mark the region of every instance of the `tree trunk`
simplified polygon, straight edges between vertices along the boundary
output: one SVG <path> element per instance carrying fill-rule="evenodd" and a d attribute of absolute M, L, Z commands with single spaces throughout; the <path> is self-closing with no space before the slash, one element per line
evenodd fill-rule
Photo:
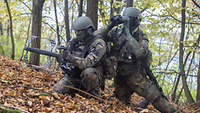
<path fill-rule="evenodd" d="M 57 36 L 58 45 L 60 45 L 61 44 L 59 32 L 58 20 L 57 13 L 56 4 L 56 0 L 53 0 L 54 4 L 54 10 L 56 22 L 56 26 Z M 60 53 L 61 53 L 61 52 L 60 51 Z"/>
<path fill-rule="evenodd" d="M 15 60 L 14 59 L 15 55 L 15 47 L 13 34 L 12 25 L 12 18 L 9 7 L 7 0 L 5 0 L 5 1 L 7 8 L 9 16 L 9 20 L 10 24 L 9 27 L 10 25 L 10 33 L 11 37 L 12 47 L 11 59 Z"/>
<path fill-rule="evenodd" d="M 132 7 L 133 5 L 133 0 L 126 0 L 126 7 Z"/>
<path fill-rule="evenodd" d="M 68 7 L 68 0 L 65 0 L 65 18 L 64 16 L 65 22 L 66 34 L 66 38 L 67 42 L 66 43 L 71 39 L 70 35 L 69 24 L 69 20 Z"/>
<path fill-rule="evenodd" d="M 39 37 L 35 39 L 31 42 L 31 47 L 36 48 L 40 48 L 41 38 L 41 32 L 42 16 L 42 11 L 43 5 L 45 1 L 46 0 L 33 0 L 32 17 L 33 15 L 32 24 L 32 35 L 37 36 Z M 35 65 L 39 65 L 40 59 L 39 55 L 40 54 L 36 53 L 31 52 L 30 57 L 30 63 Z"/>
<path fill-rule="evenodd" d="M 87 9 L 86 16 L 89 17 L 92 21 L 95 28 L 95 29 L 99 29 L 97 28 L 98 26 L 98 16 L 97 12 L 98 8 L 98 0 L 87 0 Z"/>
<path fill-rule="evenodd" d="M 10 28 L 8 24 L 7 27 L 7 35 L 6 40 L 7 38 L 6 43 L 7 46 L 9 43 L 10 30 Z"/>
<path fill-rule="evenodd" d="M 3 26 L 1 21 L 0 24 L 0 35 L 3 35 Z"/>
<path fill-rule="evenodd" d="M 114 16 L 113 8 L 114 4 L 113 6 L 113 0 L 111 0 L 110 5 L 111 6 L 110 9 L 110 18 Z"/>
<path fill-rule="evenodd" d="M 79 9 L 79 13 L 78 17 L 81 17 L 83 12 L 83 7 L 82 9 L 83 5 L 83 0 L 80 0 Z"/>
<path fill-rule="evenodd" d="M 200 101 L 200 57 L 199 60 L 199 64 L 197 78 L 197 90 L 196 101 Z M 200 103 L 198 103 L 199 108 L 200 107 Z M 200 38 L 200 33 L 199 36 Z"/>
<path fill-rule="evenodd" d="M 184 54 L 183 49 L 184 34 L 185 32 L 185 8 L 186 0 L 182 0 L 182 8 L 183 6 L 182 11 L 182 19 L 181 34 L 179 46 L 180 51 L 178 52 L 180 52 L 179 55 L 179 62 L 180 74 L 182 77 L 182 82 L 183 86 L 187 99 L 189 103 L 190 104 L 194 102 L 194 101 L 190 92 L 186 81 L 185 72 L 183 64 L 183 52 Z"/>
<path fill-rule="evenodd" d="M 200 58 L 199 60 L 199 64 L 197 78 L 197 90 L 196 101 L 200 101 Z M 198 103 L 199 108 L 200 107 L 200 103 Z"/>

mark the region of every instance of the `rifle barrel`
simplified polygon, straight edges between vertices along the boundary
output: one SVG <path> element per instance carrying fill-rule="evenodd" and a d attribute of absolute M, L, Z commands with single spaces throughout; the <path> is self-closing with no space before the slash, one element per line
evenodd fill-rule
<path fill-rule="evenodd" d="M 57 60 L 60 64 L 62 61 L 61 55 L 57 53 L 44 50 L 43 50 L 36 48 L 28 47 L 23 48 L 28 51 L 29 51 L 41 54 L 49 56 L 56 57 Z"/>

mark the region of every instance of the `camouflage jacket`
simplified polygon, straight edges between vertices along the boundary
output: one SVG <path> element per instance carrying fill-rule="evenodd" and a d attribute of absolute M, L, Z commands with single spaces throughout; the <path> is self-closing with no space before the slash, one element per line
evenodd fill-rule
<path fill-rule="evenodd" d="M 92 37 L 86 38 L 86 39 L 82 41 L 78 41 L 78 38 L 76 37 L 74 38 L 73 38 L 69 41 L 67 45 L 70 48 L 73 44 L 73 47 L 71 51 L 71 53 L 73 56 L 72 64 L 80 69 L 86 69 L 84 68 L 95 67 L 93 66 L 97 67 L 99 62 L 102 58 L 106 52 L 106 45 L 105 41 L 100 38 L 95 38 L 92 43 L 88 46 L 87 50 L 83 56 L 83 51 L 85 47 L 89 42 L 91 38 Z M 72 44 L 70 44 L 74 41 L 72 40 L 77 40 L 76 43 Z"/>
<path fill-rule="evenodd" d="M 105 26 L 94 32 L 96 33 L 93 34 L 97 35 L 101 35 L 104 37 L 106 37 L 106 39 L 103 39 L 107 42 L 112 42 L 111 50 L 111 54 L 117 58 L 119 64 L 118 69 L 121 74 L 125 75 L 137 70 L 139 65 L 138 64 L 138 59 L 142 57 L 145 57 L 148 52 L 148 43 L 149 41 L 147 35 L 137 28 L 137 30 L 133 31 L 133 35 L 129 34 L 127 35 L 124 28 L 117 29 L 119 28 L 114 28 L 110 31 L 108 31 L 107 26 Z"/>

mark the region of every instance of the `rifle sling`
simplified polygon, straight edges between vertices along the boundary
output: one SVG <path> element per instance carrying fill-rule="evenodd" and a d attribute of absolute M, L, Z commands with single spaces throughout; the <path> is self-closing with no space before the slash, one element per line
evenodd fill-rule
<path fill-rule="evenodd" d="M 81 58 L 84 58 L 86 53 L 89 49 L 90 46 L 94 41 L 95 40 L 98 38 L 94 35 L 93 34 L 91 38 L 85 46 L 85 47 L 82 52 Z M 69 51 L 72 52 L 72 50 L 73 50 L 75 45 L 78 41 L 78 38 L 74 38 L 76 39 L 73 39 L 70 45 Z"/>
<path fill-rule="evenodd" d="M 86 53 L 89 49 L 90 45 L 98 38 L 94 35 L 93 34 L 91 38 L 85 46 L 85 47 L 82 52 L 81 58 L 84 58 Z"/>
<path fill-rule="evenodd" d="M 78 41 L 77 37 L 76 39 L 75 37 L 71 42 L 69 50 L 71 52 L 75 45 Z"/>

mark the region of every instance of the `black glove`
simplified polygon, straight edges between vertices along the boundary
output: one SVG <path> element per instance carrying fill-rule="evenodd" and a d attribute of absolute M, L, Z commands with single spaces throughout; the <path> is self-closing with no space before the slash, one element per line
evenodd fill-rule
<path fill-rule="evenodd" d="M 149 104 L 149 101 L 145 99 L 143 99 L 143 100 L 139 102 L 140 106 L 145 109 L 145 107 L 146 109 Z"/>
<path fill-rule="evenodd" d="M 72 56 L 70 51 L 68 50 L 64 50 L 62 54 L 62 58 L 66 61 L 72 62 L 73 58 L 73 56 Z"/>
<path fill-rule="evenodd" d="M 108 30 L 110 30 L 115 26 L 120 24 L 123 23 L 123 20 L 121 15 L 117 15 L 113 16 L 110 20 L 111 21 L 107 26 Z"/>

